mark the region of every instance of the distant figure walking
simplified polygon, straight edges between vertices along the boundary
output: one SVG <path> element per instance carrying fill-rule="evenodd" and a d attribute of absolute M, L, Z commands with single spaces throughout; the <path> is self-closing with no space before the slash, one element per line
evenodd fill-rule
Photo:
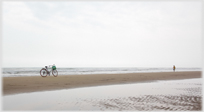
<path fill-rule="evenodd" d="M 174 64 L 173 67 L 174 73 L 176 68 Z"/>

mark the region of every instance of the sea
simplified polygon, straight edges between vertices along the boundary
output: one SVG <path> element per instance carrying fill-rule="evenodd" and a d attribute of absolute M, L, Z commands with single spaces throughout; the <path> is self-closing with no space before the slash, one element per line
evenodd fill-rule
<path fill-rule="evenodd" d="M 136 73 L 153 72 L 171 72 L 173 71 L 172 68 L 157 68 L 139 67 L 128 67 L 112 68 L 108 67 L 110 68 L 70 68 L 61 67 L 57 68 L 58 73 L 58 77 L 60 75 L 78 75 L 95 74 L 113 74 L 118 73 L 116 74 L 123 73 Z M 30 76 L 40 76 L 40 70 L 43 68 L 37 67 L 20 67 L 18 68 L 2 68 L 2 77 L 13 77 Z M 176 68 L 176 72 L 185 71 L 202 71 L 202 68 Z"/>

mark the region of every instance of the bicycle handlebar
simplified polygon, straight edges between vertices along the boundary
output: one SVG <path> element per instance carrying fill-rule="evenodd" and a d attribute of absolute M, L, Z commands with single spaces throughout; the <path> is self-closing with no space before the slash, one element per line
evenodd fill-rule
<path fill-rule="evenodd" d="M 48 68 L 52 67 L 54 65 L 47 65 Z"/>
<path fill-rule="evenodd" d="M 54 65 L 48 65 L 48 67 L 52 67 Z"/>

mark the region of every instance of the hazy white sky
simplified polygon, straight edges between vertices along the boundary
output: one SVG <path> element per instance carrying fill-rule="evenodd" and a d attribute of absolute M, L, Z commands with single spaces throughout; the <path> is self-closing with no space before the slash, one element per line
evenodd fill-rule
<path fill-rule="evenodd" d="M 43 67 L 50 64 L 55 64 L 59 67 L 171 67 L 175 65 L 178 67 L 202 67 L 201 47 L 202 43 L 201 31 L 202 19 L 201 21 L 202 7 L 202 2 L 194 1 L 164 1 L 166 2 L 156 1 L 151 2 L 145 1 L 113 1 L 109 2 L 101 1 L 84 1 L 39 2 L 25 2 L 3 1 L 3 36 L 2 40 L 3 52 L 3 67 Z"/>

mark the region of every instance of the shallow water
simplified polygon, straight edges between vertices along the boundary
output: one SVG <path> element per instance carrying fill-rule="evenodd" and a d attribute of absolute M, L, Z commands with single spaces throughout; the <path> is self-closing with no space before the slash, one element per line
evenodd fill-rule
<path fill-rule="evenodd" d="M 37 92 L 12 95 L 3 96 L 3 110 L 135 110 L 133 111 L 142 110 L 171 110 L 169 111 L 182 110 L 184 111 L 189 110 L 201 110 L 202 103 L 202 79 L 201 78 L 197 79 L 176 80 L 168 81 L 162 81 L 147 83 L 130 84 L 105 86 L 89 87 L 72 89 L 68 89 L 55 91 Z"/>

